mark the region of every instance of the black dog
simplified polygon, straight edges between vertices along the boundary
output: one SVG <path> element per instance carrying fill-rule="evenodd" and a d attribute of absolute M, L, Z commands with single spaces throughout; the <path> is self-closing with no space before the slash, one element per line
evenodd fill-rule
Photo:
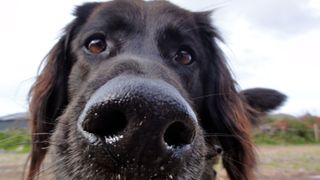
<path fill-rule="evenodd" d="M 33 144 L 30 169 L 28 179 L 33 179 L 39 174 L 39 170 L 46 153 L 51 161 L 48 170 L 58 179 L 195 179 L 215 179 L 215 171 L 211 168 L 216 162 L 217 157 L 223 149 L 222 160 L 230 179 L 252 179 L 255 162 L 253 146 L 250 140 L 250 120 L 254 120 L 258 114 L 274 109 L 284 101 L 285 96 L 275 91 L 266 89 L 254 89 L 239 93 L 216 41 L 219 37 L 210 23 L 209 12 L 194 13 L 180 8 L 165 1 L 149 1 L 118 0 L 104 3 L 87 3 L 77 8 L 75 12 L 76 18 L 66 28 L 64 34 L 48 55 L 45 66 L 31 91 L 31 99 L 30 108 L 33 127 Z"/>

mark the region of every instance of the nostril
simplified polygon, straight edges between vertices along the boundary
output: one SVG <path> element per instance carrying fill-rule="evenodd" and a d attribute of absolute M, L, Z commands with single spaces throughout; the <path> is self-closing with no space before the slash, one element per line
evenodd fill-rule
<path fill-rule="evenodd" d="M 108 137 L 116 135 L 126 128 L 128 122 L 125 113 L 120 110 L 116 109 L 108 109 L 101 107 L 94 107 L 86 117 L 82 125 L 83 129 L 88 132 L 99 136 L 103 136 Z"/>
<path fill-rule="evenodd" d="M 166 142 L 168 146 L 177 147 L 181 147 L 192 143 L 194 136 L 195 130 L 193 126 L 189 126 L 185 124 L 182 122 L 177 121 L 169 125 L 164 134 L 164 138 L 165 144 Z"/>
<path fill-rule="evenodd" d="M 220 147 L 222 146 L 216 145 L 215 144 L 214 148 L 217 153 L 217 154 L 221 155 L 223 153 L 223 149 Z"/>

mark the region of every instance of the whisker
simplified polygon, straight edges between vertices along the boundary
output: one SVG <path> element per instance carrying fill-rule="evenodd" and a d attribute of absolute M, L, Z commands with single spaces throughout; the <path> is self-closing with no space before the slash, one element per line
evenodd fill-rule
<path fill-rule="evenodd" d="M 217 9 L 223 7 L 224 7 L 230 3 L 230 1 L 224 0 L 221 1 L 223 2 L 215 2 L 205 6 L 204 7 L 197 10 L 198 11 L 211 11 L 215 9 Z"/>
<path fill-rule="evenodd" d="M 0 140 L 0 144 L 3 143 L 7 142 L 8 141 L 13 140 L 17 138 L 23 137 L 26 135 L 16 135 L 14 136 L 8 137 Z"/>
<path fill-rule="evenodd" d="M 205 136 L 203 137 L 231 137 L 238 138 L 243 142 L 249 145 L 252 145 L 252 141 L 251 143 L 250 141 L 245 139 L 238 135 L 227 134 L 221 133 L 207 133 L 203 135 Z"/>
<path fill-rule="evenodd" d="M 49 175 L 44 173 L 46 172 L 55 166 L 63 161 L 65 162 L 63 163 L 68 163 L 65 161 L 69 161 L 64 159 L 61 158 L 61 159 L 53 161 L 51 161 L 49 166 L 45 168 L 41 168 L 41 170 L 40 170 L 34 175 L 32 179 L 43 177 L 47 176 Z"/>
<path fill-rule="evenodd" d="M 231 169 L 235 172 L 234 173 L 241 177 L 241 179 L 246 179 L 244 175 L 245 174 L 240 173 L 239 171 L 234 164 L 239 164 L 237 165 L 245 166 L 249 168 L 251 168 L 251 166 L 247 165 L 249 164 L 243 163 L 228 156 L 223 156 L 223 159 L 230 162 L 234 162 L 232 163 L 227 163 L 234 168 Z"/>
<path fill-rule="evenodd" d="M 208 94 L 201 96 L 190 98 L 193 100 L 195 100 L 205 98 L 216 96 L 220 96 L 232 94 L 233 93 L 211 93 L 213 94 Z"/>

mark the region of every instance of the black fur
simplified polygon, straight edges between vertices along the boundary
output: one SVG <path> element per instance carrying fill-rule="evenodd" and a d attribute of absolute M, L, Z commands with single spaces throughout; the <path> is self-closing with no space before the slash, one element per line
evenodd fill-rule
<path fill-rule="evenodd" d="M 223 153 L 223 163 L 230 179 L 252 179 L 255 160 L 253 149 L 250 139 L 250 119 L 257 117 L 254 109 L 263 112 L 268 111 L 277 107 L 284 99 L 281 94 L 275 91 L 267 91 L 272 98 L 268 100 L 259 100 L 265 98 L 263 92 L 259 95 L 259 89 L 252 91 L 237 92 L 235 82 L 231 75 L 221 51 L 216 42 L 220 38 L 215 29 L 211 24 L 209 12 L 195 13 L 180 8 L 166 1 L 157 1 L 145 2 L 141 1 L 118 0 L 104 3 L 88 3 L 78 7 L 75 12 L 76 19 L 67 26 L 64 34 L 48 55 L 45 66 L 31 91 L 31 99 L 30 108 L 33 125 L 33 147 L 31 157 L 31 164 L 28 179 L 34 179 L 38 174 L 41 163 L 46 154 L 46 149 L 49 148 L 52 162 L 50 170 L 57 179 L 118 179 L 129 177 L 139 179 L 214 179 L 216 174 L 212 167 L 216 162 L 222 147 Z M 125 153 L 115 147 L 109 147 L 107 154 L 103 145 L 90 143 L 77 126 L 89 103 L 100 87 L 107 86 L 114 89 L 107 84 L 119 79 L 120 89 L 126 89 L 128 85 L 135 87 L 131 82 L 140 82 L 140 77 L 147 80 L 143 86 L 149 87 L 152 81 L 156 82 L 161 81 L 164 89 L 175 89 L 161 95 L 165 97 L 177 91 L 184 100 L 178 103 L 186 104 L 192 108 L 192 113 L 196 114 L 198 121 L 194 126 L 195 135 L 191 145 L 191 150 L 181 155 L 180 160 L 174 160 L 172 165 L 168 161 L 154 162 L 153 156 L 147 157 L 151 153 L 158 153 L 158 148 L 150 147 L 143 151 L 146 157 L 139 157 L 140 151 L 145 148 L 139 146 L 140 138 L 130 142 L 125 139 L 121 149 L 126 149 Z M 86 49 L 85 45 L 91 38 L 102 34 L 106 38 L 107 50 L 99 54 L 92 54 Z M 170 108 L 156 105 L 156 110 L 151 111 L 146 107 L 137 109 L 138 115 L 142 113 L 161 114 L 157 119 L 150 118 L 148 122 L 157 122 L 154 126 L 160 125 Z M 194 62 L 185 66 L 173 60 L 178 51 L 187 51 Z M 140 163 L 130 162 L 125 164 L 119 163 L 129 161 L 130 154 L 138 159 Z M 126 134 L 132 134 L 136 133 L 135 128 L 129 128 Z M 148 129 L 139 133 L 139 136 L 150 133 Z M 170 168 L 165 171 L 153 166 Z M 117 157 L 117 152 L 124 155 Z M 158 157 L 166 159 L 167 155 Z M 132 89 L 133 94 L 138 92 Z M 130 105 L 129 109 L 136 108 Z"/>

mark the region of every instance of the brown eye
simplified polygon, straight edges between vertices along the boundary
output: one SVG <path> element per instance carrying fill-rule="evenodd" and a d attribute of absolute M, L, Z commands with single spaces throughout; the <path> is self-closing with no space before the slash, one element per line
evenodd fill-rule
<path fill-rule="evenodd" d="M 192 63 L 193 61 L 192 55 L 187 51 L 185 50 L 179 50 L 175 55 L 173 59 L 175 61 L 179 63 L 180 64 L 184 65 L 188 65 Z"/>
<path fill-rule="evenodd" d="M 87 50 L 92 53 L 95 54 L 99 54 L 106 50 L 107 46 L 106 42 L 104 37 L 95 37 L 93 38 L 89 38 L 91 39 L 87 41 L 86 46 Z"/>

